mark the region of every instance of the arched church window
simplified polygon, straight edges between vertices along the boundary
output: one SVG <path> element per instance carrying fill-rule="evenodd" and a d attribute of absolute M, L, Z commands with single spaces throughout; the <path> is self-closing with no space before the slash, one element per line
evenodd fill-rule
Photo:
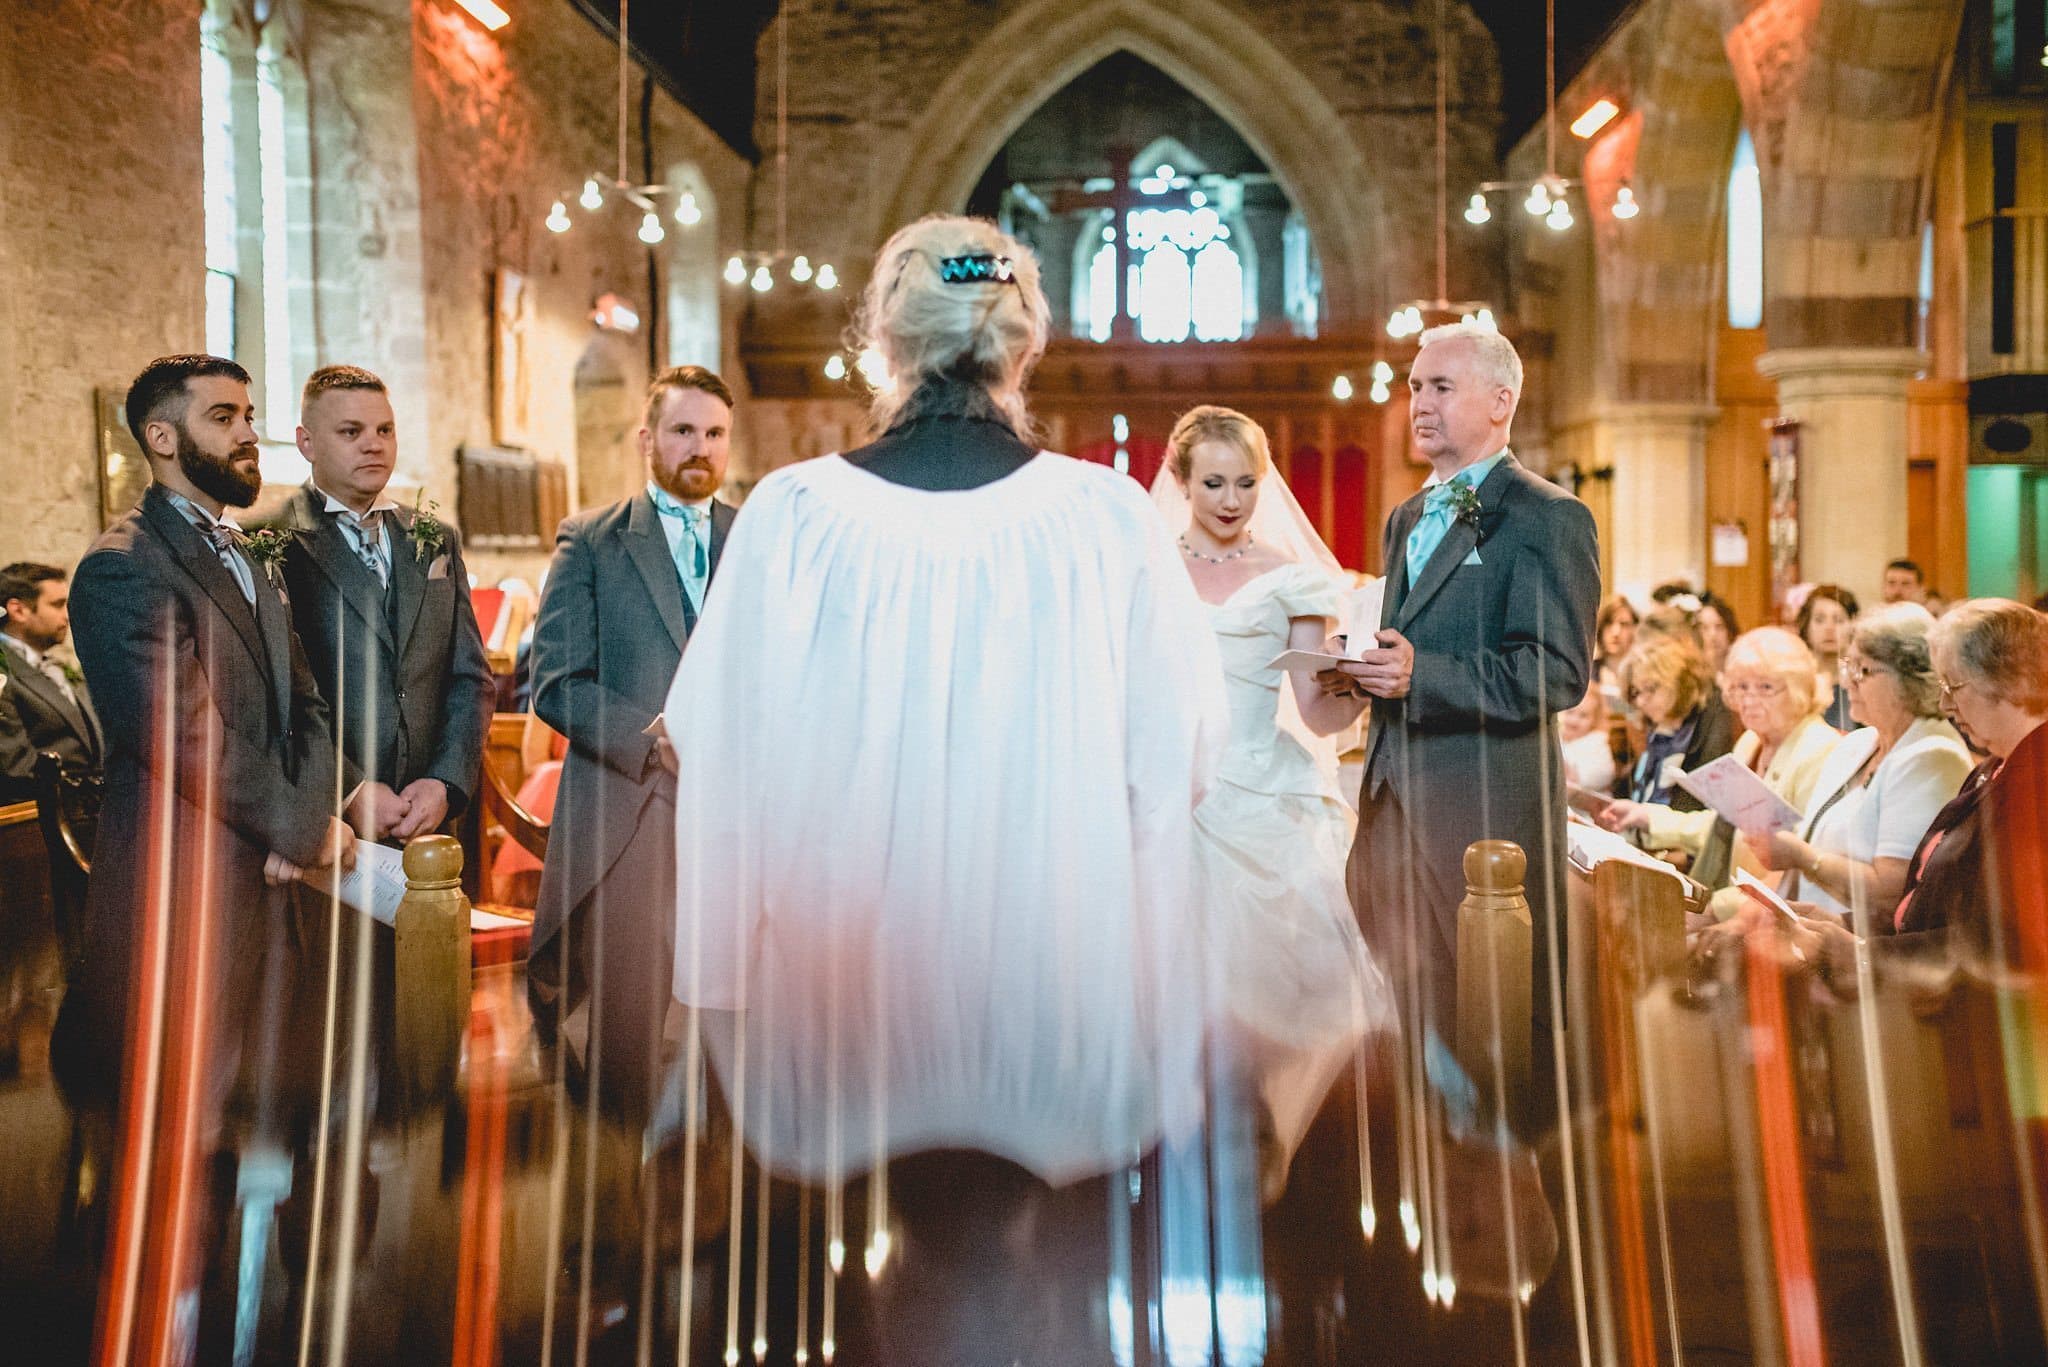
<path fill-rule="evenodd" d="M 1232 244 L 1232 231 L 1214 208 L 1141 208 L 1125 217 L 1131 259 L 1127 309 L 1144 341 L 1159 342 L 1240 340 L 1245 334 L 1246 263 Z M 1113 233 L 1106 233 L 1091 257 L 1088 276 L 1088 336 L 1098 341 L 1109 339 L 1115 304 L 1113 285 L 1117 252 Z"/>
<path fill-rule="evenodd" d="M 211 352 L 236 359 L 250 372 L 260 434 L 270 443 L 289 444 L 296 421 L 296 383 L 314 364 L 310 159 L 305 71 L 291 34 L 286 5 L 271 6 L 260 22 L 249 7 L 234 0 L 209 0 L 201 24 L 201 91 L 206 283 L 206 344 Z M 266 451 L 266 474 L 289 478 L 295 471 L 273 471 Z"/>
<path fill-rule="evenodd" d="M 1318 335 L 1321 310 L 1322 284 L 1320 267 L 1306 223 L 1296 211 L 1289 211 L 1282 231 L 1284 307 L 1287 319 L 1295 335 L 1312 338 Z"/>
<path fill-rule="evenodd" d="M 1738 137 L 1727 187 L 1727 254 L 1725 278 L 1729 326 L 1739 329 L 1752 329 L 1762 325 L 1764 289 L 1764 245 L 1762 187 L 1753 141 L 1746 127 Z"/>

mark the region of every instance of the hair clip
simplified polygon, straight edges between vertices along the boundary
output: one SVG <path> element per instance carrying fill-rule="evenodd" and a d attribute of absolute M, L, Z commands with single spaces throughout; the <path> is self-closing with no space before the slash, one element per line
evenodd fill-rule
<path fill-rule="evenodd" d="M 977 254 L 941 258 L 938 264 L 941 281 L 948 283 L 976 283 L 980 282 L 1013 283 L 1015 279 L 1011 259 L 990 254 Z"/>

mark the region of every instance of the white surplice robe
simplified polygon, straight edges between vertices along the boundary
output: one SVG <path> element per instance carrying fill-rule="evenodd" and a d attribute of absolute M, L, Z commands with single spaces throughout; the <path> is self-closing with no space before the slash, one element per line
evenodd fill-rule
<path fill-rule="evenodd" d="M 777 1173 L 827 1181 L 859 1173 L 888 1155 L 945 1147 L 991 1151 L 1058 1183 L 1121 1166 L 1198 1117 L 1204 974 L 1191 890 L 1193 813 L 1228 729 L 1214 638 L 1171 540 L 1139 485 L 1106 468 L 1043 452 L 1008 477 L 971 491 L 929 492 L 891 484 L 835 455 L 776 470 L 753 491 L 729 541 L 704 616 L 684 655 L 665 713 L 679 762 L 676 997 L 704 1007 L 707 1048 L 751 1150 Z"/>

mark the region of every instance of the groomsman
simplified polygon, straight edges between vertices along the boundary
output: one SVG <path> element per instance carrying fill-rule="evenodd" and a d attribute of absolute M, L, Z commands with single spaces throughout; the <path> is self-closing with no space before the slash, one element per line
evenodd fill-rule
<path fill-rule="evenodd" d="M 659 373 L 650 386 L 637 439 L 650 476 L 643 492 L 568 520 L 561 526 L 533 637 L 534 712 L 570 741 L 535 917 L 529 982 L 537 1021 L 545 1033 L 586 1002 L 591 1006 L 585 1067 L 607 1109 L 634 1126 L 645 1124 L 662 1062 L 659 1038 L 671 994 L 674 923 L 674 754 L 667 738 L 650 735 L 703 604 L 736 510 L 713 497 L 727 472 L 733 397 L 723 379 L 703 367 L 683 366 Z"/>
<path fill-rule="evenodd" d="M 52 660 L 47 653 L 63 643 L 69 631 L 68 586 L 62 568 L 21 561 L 0 569 L 0 802 L 22 801 L 33 797 L 33 772 L 38 754 L 54 751 L 68 770 L 97 774 L 103 759 L 103 735 L 83 675 Z"/>
<path fill-rule="evenodd" d="M 430 514 L 400 507 L 384 493 L 398 461 L 395 418 L 384 382 L 366 369 L 337 365 L 315 370 L 303 387 L 296 441 L 313 474 L 286 506 L 282 523 L 293 531 L 283 562 L 296 631 L 334 718 L 347 764 L 366 784 L 363 807 L 370 817 L 365 834 L 398 842 L 438 829 L 474 797 L 496 689 L 471 602 L 459 539 L 453 529 Z"/>
<path fill-rule="evenodd" d="M 223 358 L 186 354 L 152 361 L 127 392 L 126 418 L 154 476 L 140 503 L 97 539 L 77 569 L 71 599 L 79 656 L 106 725 L 106 787 L 81 934 L 51 1048 L 56 1075 L 73 1102 L 97 1111 L 119 1101 L 130 1133 L 178 1139 L 142 1169 L 112 1171 L 114 1210 L 136 1229 L 184 1228 L 191 1261 L 157 1239 L 109 1248 L 109 1276 L 140 1275 L 147 1284 L 156 1261 L 181 1305 L 192 1269 L 211 1263 L 197 1322 L 181 1314 L 171 1357 L 225 1361 L 232 1322 L 231 1259 L 219 1258 L 237 1183 L 227 1164 L 239 1136 L 224 1131 L 231 1095 L 250 1130 L 276 1136 L 293 1126 L 276 1060 L 296 958 L 277 881 L 300 869 L 354 861 L 354 833 L 334 812 L 335 768 L 327 711 L 293 633 L 273 538 L 244 536 L 230 510 L 252 504 L 262 484 L 246 371 Z"/>

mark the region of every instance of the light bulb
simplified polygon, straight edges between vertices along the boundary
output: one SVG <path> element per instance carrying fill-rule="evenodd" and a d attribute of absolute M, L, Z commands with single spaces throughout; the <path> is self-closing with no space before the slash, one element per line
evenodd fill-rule
<path fill-rule="evenodd" d="M 587 178 L 578 201 L 585 210 L 595 212 L 603 207 L 603 194 L 594 178 Z"/>
<path fill-rule="evenodd" d="M 1383 360 L 1375 362 L 1372 368 L 1372 378 L 1376 385 L 1389 385 L 1394 377 L 1394 371 L 1390 364 Z"/>
<path fill-rule="evenodd" d="M 1474 314 L 1466 312 L 1460 315 L 1460 325 L 1470 325 L 1476 322 Z"/>
<path fill-rule="evenodd" d="M 1376 380 L 1371 387 L 1369 393 L 1370 400 L 1375 404 L 1385 404 L 1390 399 L 1390 388 L 1386 383 Z"/>
<path fill-rule="evenodd" d="M 1573 226 L 1574 221 L 1567 199 L 1559 198 L 1553 201 L 1545 220 L 1548 227 L 1554 231 L 1562 232 Z"/>
<path fill-rule="evenodd" d="M 813 274 L 811 264 L 806 256 L 798 255 L 792 262 L 789 272 L 790 279 L 795 282 L 802 283 L 809 281 Z"/>
<path fill-rule="evenodd" d="M 756 268 L 751 278 L 751 286 L 754 291 L 765 293 L 773 288 L 774 280 L 771 270 L 765 263 Z"/>
<path fill-rule="evenodd" d="M 1490 222 L 1491 212 L 1484 194 L 1475 192 L 1471 197 L 1467 209 L 1463 212 L 1467 222 L 1476 226 Z"/>
<path fill-rule="evenodd" d="M 825 263 L 818 267 L 815 278 L 815 284 L 820 290 L 829 291 L 836 289 L 838 282 L 838 278 L 835 268 L 829 263 Z"/>
<path fill-rule="evenodd" d="M 1169 182 L 1175 179 L 1177 174 L 1175 168 L 1169 164 L 1161 164 L 1154 173 L 1157 178 Z"/>
<path fill-rule="evenodd" d="M 684 226 L 694 226 L 702 221 L 702 211 L 693 192 L 686 192 L 679 201 L 674 214 L 675 221 Z"/>
<path fill-rule="evenodd" d="M 1333 398 L 1340 402 L 1349 402 L 1355 393 L 1352 382 L 1347 375 L 1338 374 L 1332 382 L 1331 390 Z"/>
<path fill-rule="evenodd" d="M 1544 182 L 1539 181 L 1532 185 L 1524 204 L 1525 210 L 1532 215 L 1541 216 L 1549 211 L 1551 203 L 1548 187 Z"/>
<path fill-rule="evenodd" d="M 1410 335 L 1418 334 L 1424 330 L 1425 323 L 1420 309 L 1411 304 L 1405 311 L 1405 327 Z"/>
<path fill-rule="evenodd" d="M 1624 183 L 1616 190 L 1612 211 L 1614 218 L 1625 220 L 1635 217 L 1639 213 L 1640 208 L 1628 184 Z"/>
<path fill-rule="evenodd" d="M 648 245 L 658 244 L 664 240 L 665 232 L 658 214 L 651 210 L 644 213 L 637 235 L 639 240 Z"/>
<path fill-rule="evenodd" d="M 827 379 L 834 381 L 843 380 L 848 372 L 845 361 L 841 354 L 835 353 L 825 362 L 824 373 Z"/>
<path fill-rule="evenodd" d="M 879 351 L 872 347 L 862 349 L 856 358 L 855 365 L 864 380 L 871 388 L 880 389 L 886 385 L 888 378 L 887 366 Z"/>
<path fill-rule="evenodd" d="M 568 231 L 572 225 L 564 203 L 558 199 L 553 204 L 550 212 L 545 221 L 545 225 L 550 231 L 558 234 Z"/>
<path fill-rule="evenodd" d="M 1480 326 L 1497 330 L 1497 325 L 1495 317 L 1489 308 L 1481 308 L 1476 315 L 1476 321 Z"/>
<path fill-rule="evenodd" d="M 1389 318 L 1386 326 L 1386 330 L 1389 336 L 1398 339 L 1405 335 L 1404 324 L 1404 316 L 1402 311 L 1396 310 Z"/>
<path fill-rule="evenodd" d="M 734 285 L 743 284 L 747 278 L 745 263 L 739 255 L 735 255 L 728 260 L 724 270 L 723 277 L 727 283 Z"/>
<path fill-rule="evenodd" d="M 1190 191 L 1189 200 L 1191 207 L 1198 208 L 1204 207 L 1208 203 L 1206 194 L 1200 190 Z"/>

